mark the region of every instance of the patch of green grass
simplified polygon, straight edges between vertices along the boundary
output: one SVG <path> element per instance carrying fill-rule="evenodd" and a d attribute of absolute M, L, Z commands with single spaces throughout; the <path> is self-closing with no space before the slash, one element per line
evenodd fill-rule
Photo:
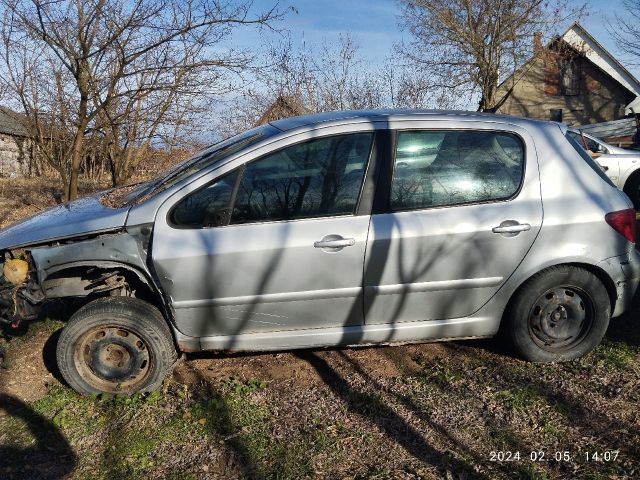
<path fill-rule="evenodd" d="M 619 342 L 605 341 L 599 346 L 597 348 L 594 353 L 595 359 L 595 363 L 599 366 L 616 369 L 623 368 L 630 364 L 634 359 L 635 353 L 632 347 L 625 343 Z"/>
<path fill-rule="evenodd" d="M 6 325 L 0 326 L 0 345 L 7 353 L 4 364 L 2 368 L 9 369 L 13 368 L 11 352 L 20 346 L 30 342 L 35 336 L 42 332 L 52 334 L 57 330 L 64 326 L 64 322 L 48 317 L 41 321 L 27 322 L 23 322 L 19 328 L 15 330 Z"/>
<path fill-rule="evenodd" d="M 542 430 L 544 437 L 547 442 L 551 443 L 561 438 L 563 431 L 563 427 L 551 418 L 546 417 L 542 421 Z"/>
<path fill-rule="evenodd" d="M 412 391 L 399 395 L 398 398 L 406 405 L 414 409 L 424 413 L 429 414 L 433 412 L 434 406 L 430 395 L 419 395 L 416 391 Z"/>
<path fill-rule="evenodd" d="M 353 478 L 356 480 L 383 480 L 395 478 L 394 477 L 393 473 L 386 467 L 378 465 L 368 466 L 367 470 L 356 474 Z"/>
<path fill-rule="evenodd" d="M 517 468 L 518 478 L 521 480 L 550 480 L 548 474 L 537 465 L 533 463 L 528 463 Z"/>
<path fill-rule="evenodd" d="M 429 383 L 434 384 L 442 388 L 444 388 L 463 378 L 464 372 L 456 368 L 451 367 L 447 365 L 436 364 L 436 365 L 426 368 L 416 376 L 421 382 L 429 384 Z"/>
<path fill-rule="evenodd" d="M 119 428 L 111 431 L 105 443 L 105 449 L 103 453 L 103 468 L 112 478 L 135 477 L 142 475 L 148 469 L 155 466 L 158 460 L 154 458 L 153 453 L 163 441 L 165 426 L 161 425 L 141 429 L 125 428 Z"/>
<path fill-rule="evenodd" d="M 258 478 L 298 479 L 312 474 L 311 460 L 319 451 L 337 456 L 336 435 L 340 426 L 326 425 L 317 420 L 292 431 L 287 437 L 274 441 L 272 434 L 273 427 L 270 413 L 267 408 L 256 403 L 250 397 L 254 391 L 265 388 L 265 384 L 261 382 L 232 380 L 221 382 L 221 389 L 212 393 L 208 399 L 197 402 L 190 409 L 188 414 L 202 432 L 223 442 L 240 457 L 247 476 Z"/>
<path fill-rule="evenodd" d="M 493 450 L 512 450 L 515 446 L 519 444 L 519 440 L 513 433 L 506 429 L 501 427 L 493 428 L 488 432 L 489 436 L 493 441 L 491 445 Z M 481 435 L 482 431 L 477 433 Z M 493 448 L 494 444 L 496 448 Z"/>
<path fill-rule="evenodd" d="M 236 394 L 241 395 L 245 395 L 253 392 L 259 390 L 266 388 L 267 384 L 265 382 L 253 379 L 243 380 L 233 377 L 227 379 L 222 381 L 221 384 L 225 391 L 230 391 Z"/>
<path fill-rule="evenodd" d="M 500 390 L 494 394 L 494 398 L 511 410 L 524 410 L 534 405 L 540 397 L 535 390 L 527 387 L 515 387 L 515 388 Z"/>

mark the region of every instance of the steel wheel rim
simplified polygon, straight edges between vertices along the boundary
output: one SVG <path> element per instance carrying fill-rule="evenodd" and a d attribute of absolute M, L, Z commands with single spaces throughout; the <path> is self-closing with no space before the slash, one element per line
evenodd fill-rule
<path fill-rule="evenodd" d="M 111 325 L 93 328 L 84 334 L 77 343 L 74 352 L 74 363 L 82 378 L 94 388 L 100 391 L 111 393 L 124 393 L 135 390 L 144 383 L 150 374 L 153 357 L 146 343 L 139 334 L 129 329 L 118 326 Z"/>
<path fill-rule="evenodd" d="M 593 300 L 588 293 L 576 286 L 565 285 L 549 289 L 535 301 L 529 313 L 528 326 L 530 336 L 537 345 L 545 350 L 556 353 L 565 352 L 580 344 L 590 331 L 594 323 L 595 310 Z"/>

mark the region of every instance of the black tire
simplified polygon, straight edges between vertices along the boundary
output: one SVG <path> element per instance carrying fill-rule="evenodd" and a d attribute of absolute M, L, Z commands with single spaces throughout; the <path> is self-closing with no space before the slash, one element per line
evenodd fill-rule
<path fill-rule="evenodd" d="M 103 393 L 129 395 L 138 392 L 145 392 L 157 389 L 176 360 L 177 354 L 169 328 L 162 314 L 152 305 L 139 299 L 124 297 L 104 297 L 90 302 L 75 313 L 64 328 L 57 343 L 56 354 L 58 366 L 63 377 L 73 389 L 84 395 L 90 395 Z"/>
<path fill-rule="evenodd" d="M 537 362 L 559 362 L 572 360 L 587 354 L 599 344 L 606 332 L 611 314 L 611 305 L 610 298 L 605 287 L 597 277 L 585 269 L 573 266 L 559 266 L 549 268 L 537 274 L 523 284 L 511 301 L 501 327 L 502 336 L 515 353 L 527 360 Z"/>
<path fill-rule="evenodd" d="M 634 210 L 640 210 L 640 173 L 634 173 L 627 181 L 625 185 L 623 190 L 631 200 L 634 206 Z"/>

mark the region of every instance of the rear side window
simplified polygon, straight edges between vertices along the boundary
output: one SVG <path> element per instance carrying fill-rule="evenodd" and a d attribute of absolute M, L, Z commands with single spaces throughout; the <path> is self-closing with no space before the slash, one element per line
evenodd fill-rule
<path fill-rule="evenodd" d="M 418 209 L 507 199 L 516 194 L 522 181 L 524 169 L 524 144 L 518 136 L 506 132 L 457 130 L 459 131 L 399 131 L 397 145 L 391 195 L 391 210 Z"/>
<path fill-rule="evenodd" d="M 604 180 L 610 185 L 615 188 L 616 188 L 615 184 L 607 177 L 603 170 L 596 162 L 572 136 L 569 131 L 565 136 L 568 141 L 586 163 Z"/>

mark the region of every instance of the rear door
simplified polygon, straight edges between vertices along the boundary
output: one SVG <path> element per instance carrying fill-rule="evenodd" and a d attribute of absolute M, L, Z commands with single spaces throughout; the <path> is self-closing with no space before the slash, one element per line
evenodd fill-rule
<path fill-rule="evenodd" d="M 375 324 L 463 317 L 474 313 L 491 298 L 515 270 L 533 244 L 542 223 L 542 207 L 535 147 L 529 134 L 521 128 L 473 122 L 458 122 L 453 129 L 451 123 L 433 122 L 396 122 L 392 126 L 397 130 L 392 151 L 393 158 L 387 199 L 372 217 L 365 263 L 365 322 Z"/>
<path fill-rule="evenodd" d="M 368 125 L 355 132 L 329 135 L 318 132 L 309 133 L 256 158 L 239 162 L 227 171 L 187 194 L 180 193 L 159 210 L 153 237 L 152 254 L 155 268 L 165 291 L 172 299 L 178 330 L 191 336 L 233 335 L 247 333 L 363 324 L 363 302 L 362 297 L 363 265 L 370 211 L 362 215 L 358 214 L 358 204 L 374 137 L 374 126 Z"/>

